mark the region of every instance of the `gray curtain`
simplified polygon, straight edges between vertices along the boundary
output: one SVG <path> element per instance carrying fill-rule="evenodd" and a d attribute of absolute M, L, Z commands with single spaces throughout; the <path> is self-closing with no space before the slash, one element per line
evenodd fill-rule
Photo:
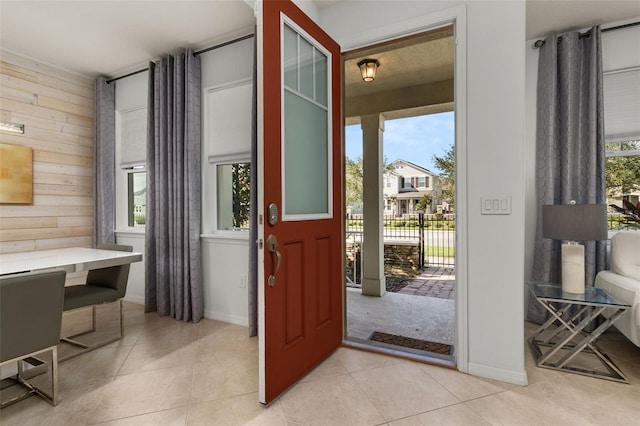
<path fill-rule="evenodd" d="M 537 109 L 536 147 L 537 223 L 534 259 L 533 280 L 558 283 L 560 275 L 560 248 L 561 242 L 542 238 L 541 205 L 568 204 L 573 200 L 580 204 L 600 204 L 606 202 L 605 187 L 605 156 L 603 114 L 602 70 L 600 28 L 596 26 L 583 36 L 577 32 L 547 37 L 539 51 Z M 586 285 L 592 286 L 597 272 L 605 268 L 606 242 L 592 242 L 585 243 Z M 528 309 L 528 319 L 541 323 L 546 317 L 546 310 L 531 297 Z"/>
<path fill-rule="evenodd" d="M 115 208 L 114 197 L 115 175 L 114 171 L 115 163 L 115 84 L 109 84 L 103 77 L 96 79 L 95 103 L 94 180 L 94 221 L 93 246 L 104 243 L 115 243 L 114 231 L 115 227 Z"/>
<path fill-rule="evenodd" d="M 257 226 L 258 228 L 257 214 L 257 199 L 258 191 L 257 170 L 258 166 L 257 161 L 257 51 L 256 38 L 254 38 L 253 86 L 252 93 L 252 127 L 250 179 L 250 219 L 249 242 L 248 292 L 249 336 L 256 336 L 258 333 L 258 314 L 257 310 L 258 298 L 258 250 L 256 242 L 258 237 Z"/>
<path fill-rule="evenodd" d="M 195 57 L 190 49 L 164 58 L 149 66 L 147 169 L 146 253 L 145 266 L 146 279 L 145 296 L 145 312 L 155 311 L 162 316 L 169 315 L 179 320 L 198 322 L 203 317 L 203 289 L 201 265 L 200 233 L 201 211 L 201 139 L 200 135 L 201 85 L 201 70 L 199 57 Z"/>

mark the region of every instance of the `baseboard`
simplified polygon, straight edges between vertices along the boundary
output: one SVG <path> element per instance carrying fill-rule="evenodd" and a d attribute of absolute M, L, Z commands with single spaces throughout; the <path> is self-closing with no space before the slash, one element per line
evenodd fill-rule
<path fill-rule="evenodd" d="M 469 362 L 468 365 L 468 373 L 472 375 L 514 384 L 524 386 L 528 384 L 527 374 L 525 370 L 519 371 L 507 370 L 486 365 Z"/>
<path fill-rule="evenodd" d="M 130 302 L 132 303 L 144 305 L 145 304 L 145 300 L 144 296 L 128 295 L 123 298 L 123 300 L 126 302 Z"/>
<path fill-rule="evenodd" d="M 248 318 L 243 316 L 231 315 L 226 313 L 222 313 L 209 310 L 204 310 L 204 317 L 210 319 L 242 326 L 248 327 Z"/>

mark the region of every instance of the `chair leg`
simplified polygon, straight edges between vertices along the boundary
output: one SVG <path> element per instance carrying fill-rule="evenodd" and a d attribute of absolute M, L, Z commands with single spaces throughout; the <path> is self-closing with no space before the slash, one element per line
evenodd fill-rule
<path fill-rule="evenodd" d="M 93 305 L 92 308 L 92 327 L 91 331 L 96 331 L 96 305 Z"/>
<path fill-rule="evenodd" d="M 59 402 L 59 398 L 58 389 L 59 385 L 58 378 L 58 362 L 57 345 L 52 350 L 52 392 L 51 401 L 52 405 L 56 406 Z"/>
<path fill-rule="evenodd" d="M 123 303 L 122 299 L 119 300 L 120 316 L 120 336 L 121 338 L 124 337 L 124 318 Z"/>
<path fill-rule="evenodd" d="M 91 345 L 80 342 L 75 338 L 83 335 L 96 331 L 96 305 L 92 305 L 92 329 L 67 337 L 61 337 L 60 341 L 81 348 L 82 350 L 67 355 L 60 358 L 59 361 L 62 362 L 87 352 L 114 342 L 124 338 L 124 316 L 123 303 L 122 299 L 115 301 L 119 303 L 119 320 L 120 322 L 119 327 L 120 331 L 119 336 L 106 339 L 103 341 Z M 83 309 L 82 307 L 77 309 Z"/>
<path fill-rule="evenodd" d="M 12 380 L 14 384 L 23 388 L 23 391 L 10 399 L 5 401 L 1 401 L 0 408 L 4 408 L 31 396 L 37 394 L 54 406 L 58 405 L 59 401 L 58 359 L 57 346 L 53 346 L 42 351 L 35 353 L 30 356 L 17 360 L 17 373 Z M 48 365 L 34 356 L 47 351 L 51 351 L 51 391 L 50 393 L 30 381 L 30 379 L 46 372 L 47 369 L 34 374 L 34 370 L 40 370 L 40 363 L 44 366 Z M 25 370 L 22 363 L 27 363 L 36 367 Z"/>

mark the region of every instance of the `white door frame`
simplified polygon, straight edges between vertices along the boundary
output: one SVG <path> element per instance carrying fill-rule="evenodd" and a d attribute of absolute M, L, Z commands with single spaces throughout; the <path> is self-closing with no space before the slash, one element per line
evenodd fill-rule
<path fill-rule="evenodd" d="M 381 26 L 348 36 L 340 40 L 342 53 L 371 45 L 427 31 L 439 27 L 454 24 L 455 52 L 454 87 L 455 132 L 456 214 L 456 288 L 455 355 L 457 370 L 468 374 L 468 263 L 467 259 L 468 239 L 467 164 L 467 146 L 466 129 L 467 111 L 466 84 L 467 80 L 466 51 L 467 38 L 466 33 L 466 6 L 462 5 L 397 23 Z"/>

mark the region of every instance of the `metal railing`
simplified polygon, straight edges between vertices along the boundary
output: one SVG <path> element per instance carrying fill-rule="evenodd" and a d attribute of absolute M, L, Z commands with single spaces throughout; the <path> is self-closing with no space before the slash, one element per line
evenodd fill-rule
<path fill-rule="evenodd" d="M 400 217 L 390 216 L 385 216 L 383 220 L 384 242 L 404 241 L 415 242 L 418 246 L 420 267 L 429 266 L 455 266 L 455 214 L 426 214 L 420 213 L 416 214 L 404 215 Z M 351 215 L 346 220 L 346 243 L 362 244 L 364 223 L 361 215 Z"/>

